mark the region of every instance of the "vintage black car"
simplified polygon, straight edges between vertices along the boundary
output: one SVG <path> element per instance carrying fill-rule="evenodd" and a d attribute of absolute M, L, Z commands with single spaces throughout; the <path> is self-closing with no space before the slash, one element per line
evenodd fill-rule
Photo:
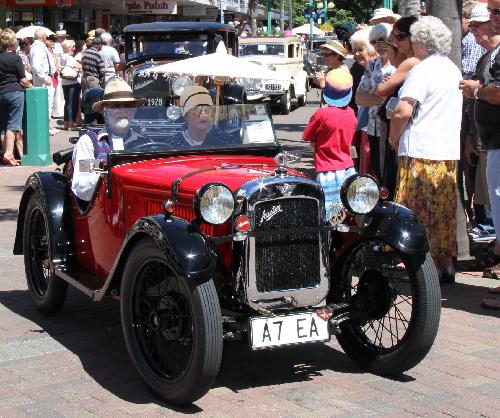
<path fill-rule="evenodd" d="M 188 82 L 185 77 L 142 76 L 137 76 L 140 72 L 164 63 L 190 58 L 215 52 L 219 42 L 223 42 L 229 54 L 237 56 L 238 52 L 238 40 L 237 31 L 231 26 L 213 22 L 155 22 L 129 25 L 124 28 L 125 56 L 125 78 L 130 84 L 136 97 L 141 98 L 147 98 L 147 106 L 167 106 L 174 103 Z M 222 103 L 242 103 L 245 99 L 245 87 L 235 84 L 227 84 L 222 87 Z M 209 80 L 205 86 L 211 88 Z"/>
<path fill-rule="evenodd" d="M 27 283 L 35 306 L 45 314 L 56 314 L 64 304 L 68 282 L 97 302 L 108 296 L 119 300 L 124 338 L 131 360 L 148 388 L 162 400 L 175 404 L 187 404 L 203 396 L 213 385 L 222 361 L 223 341 L 243 340 L 254 350 L 274 348 L 279 357 L 279 347 L 324 342 L 335 336 L 348 356 L 363 369 L 381 375 L 393 375 L 412 368 L 424 358 L 434 342 L 440 319 L 440 286 L 423 225 L 408 208 L 385 200 L 374 178 L 360 173 L 348 178 L 342 188 L 342 204 L 325 213 L 324 194 L 320 184 L 288 166 L 298 157 L 284 152 L 277 140 L 268 112 L 263 104 L 214 106 L 213 125 L 204 144 L 196 145 L 182 140 L 186 122 L 168 107 L 148 107 L 136 112 L 130 126 L 134 140 L 115 139 L 104 169 L 93 159 L 80 161 L 79 170 L 95 175 L 97 182 L 90 202 L 83 207 L 71 190 L 74 169 L 70 150 L 56 154 L 53 160 L 64 168 L 60 171 L 35 173 L 28 178 L 20 204 L 14 254 L 24 254 Z M 108 133 L 113 131 L 108 122 L 124 109 L 107 109 Z"/>
<path fill-rule="evenodd" d="M 307 43 L 307 48 L 304 55 L 304 68 L 307 73 L 310 85 L 315 85 L 314 79 L 316 72 L 324 72 L 328 69 L 322 52 L 319 47 L 323 44 L 329 39 L 333 39 L 334 38 L 322 37 L 312 37 Z"/>

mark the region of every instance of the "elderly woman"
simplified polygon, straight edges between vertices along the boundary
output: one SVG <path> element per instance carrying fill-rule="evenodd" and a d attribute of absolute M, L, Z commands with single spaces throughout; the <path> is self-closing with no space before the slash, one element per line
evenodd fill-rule
<path fill-rule="evenodd" d="M 457 253 L 456 228 L 456 162 L 460 157 L 460 132 L 462 99 L 457 87 L 461 77 L 460 71 L 447 57 L 451 48 L 451 32 L 440 19 L 430 16 L 423 16 L 411 26 L 410 31 L 414 54 L 421 62 L 409 72 L 399 94 L 399 102 L 396 106 L 389 136 L 389 142 L 398 152 L 398 183 L 396 195 L 396 201 L 412 209 L 425 226 L 429 241 L 431 254 L 445 281 L 454 281 L 454 272 L 452 259 Z"/>
<path fill-rule="evenodd" d="M 371 60 L 367 66 L 364 74 L 358 88 L 356 95 L 356 102 L 358 106 L 369 107 L 368 116 L 367 131 L 370 148 L 370 152 L 372 168 L 377 178 L 381 180 L 380 145 L 379 140 L 381 133 L 378 121 L 378 110 L 384 99 L 375 93 L 378 86 L 384 79 L 394 73 L 395 67 L 389 62 L 389 55 L 391 46 L 388 43 L 388 38 L 392 30 L 392 26 L 386 23 L 380 23 L 372 28 L 369 35 L 369 39 L 379 57 Z"/>
<path fill-rule="evenodd" d="M 31 84 L 26 77 L 24 66 L 20 57 L 15 53 L 16 39 L 15 32 L 9 29 L 4 29 L 0 35 L 0 46 L 2 49 L 0 56 L 0 134 L 2 138 L 2 144 L 3 152 L 2 163 L 11 166 L 17 166 L 19 164 L 14 157 L 14 144 L 16 136 L 21 130 L 24 107 L 24 92 L 23 87 L 31 87 Z M 22 141 L 17 144 L 19 152 L 22 154 Z"/>
<path fill-rule="evenodd" d="M 73 56 L 75 48 L 75 42 L 72 40 L 64 40 L 61 45 L 63 50 L 61 58 L 61 82 L 63 90 L 65 104 L 64 107 L 64 130 L 72 130 L 77 117 L 79 107 L 80 93 L 81 89 L 80 82 L 80 75 L 81 65 Z"/>

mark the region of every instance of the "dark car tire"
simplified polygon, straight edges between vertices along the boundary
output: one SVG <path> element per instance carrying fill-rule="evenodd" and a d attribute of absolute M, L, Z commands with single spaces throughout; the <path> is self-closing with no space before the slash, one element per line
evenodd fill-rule
<path fill-rule="evenodd" d="M 298 106 L 301 107 L 305 106 L 307 101 L 307 89 L 305 94 L 298 97 Z"/>
<path fill-rule="evenodd" d="M 287 115 L 290 113 L 291 109 L 291 94 L 290 90 L 280 96 L 279 102 L 280 106 L 280 113 L 283 115 Z"/>
<path fill-rule="evenodd" d="M 23 233 L 23 247 L 25 270 L 29 292 L 36 308 L 45 315 L 53 315 L 60 311 L 65 301 L 67 290 L 67 282 L 54 275 L 54 269 L 52 261 L 52 243 L 50 235 L 50 229 L 46 212 L 39 196 L 34 192 L 30 197 L 26 208 L 25 215 Z"/>
<path fill-rule="evenodd" d="M 203 396 L 212 386 L 218 374 L 222 357 L 223 340 L 222 319 L 218 298 L 214 284 L 210 278 L 189 280 L 176 273 L 164 252 L 152 241 L 146 239 L 137 243 L 132 249 L 125 266 L 121 288 L 121 310 L 122 328 L 127 348 L 132 361 L 142 379 L 151 392 L 161 400 L 171 404 L 182 405 L 190 404 Z M 163 293 L 155 298 L 154 293 L 161 288 Z"/>
<path fill-rule="evenodd" d="M 410 369 L 415 366 L 426 356 L 434 342 L 439 326 L 441 306 L 441 294 L 438 275 L 433 260 L 429 254 L 419 259 L 405 257 L 392 248 L 390 249 L 406 267 L 405 278 L 399 279 L 401 285 L 405 281 L 411 292 L 411 299 L 410 318 L 406 318 L 402 312 L 410 298 L 401 290 L 405 303 L 396 309 L 397 303 L 391 308 L 383 318 L 375 321 L 368 326 L 362 322 L 348 320 L 340 324 L 341 333 L 337 335 L 337 339 L 347 355 L 360 367 L 372 373 L 383 376 L 395 375 Z M 349 273 L 351 264 L 355 258 L 355 252 L 360 250 L 366 243 L 358 246 L 338 263 L 334 267 L 334 282 L 333 289 L 335 302 L 348 302 L 355 299 L 348 295 L 352 281 Z M 402 335 L 396 330 L 398 341 L 393 347 L 381 347 L 383 338 L 369 335 L 380 329 L 384 333 L 384 326 L 393 334 L 395 329 L 390 318 L 399 318 L 394 320 L 394 325 L 403 320 L 408 322 Z M 376 274 L 378 261 L 369 264 L 368 273 L 372 278 L 384 276 Z M 389 322 L 383 322 L 387 316 Z M 358 278 L 363 275 L 358 273 Z M 393 286 L 393 290 L 399 287 Z"/>

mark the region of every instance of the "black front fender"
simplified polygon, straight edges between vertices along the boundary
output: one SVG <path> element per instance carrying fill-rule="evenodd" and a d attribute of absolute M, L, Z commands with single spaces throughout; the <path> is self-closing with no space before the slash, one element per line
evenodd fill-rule
<path fill-rule="evenodd" d="M 411 210 L 401 205 L 391 202 L 382 202 L 373 209 L 365 218 L 363 225 L 365 225 L 360 234 L 360 239 L 373 238 L 379 238 L 386 242 L 403 253 L 411 256 L 416 255 L 425 255 L 429 250 L 429 245 L 426 233 L 423 225 Z"/>
<path fill-rule="evenodd" d="M 59 172 L 38 172 L 33 174 L 27 179 L 20 203 L 17 222 L 17 227 L 13 253 L 17 255 L 23 254 L 23 236 L 26 211 L 29 200 L 33 194 L 37 195 L 43 207 L 46 214 L 49 228 L 49 232 L 52 242 L 52 257 L 55 264 L 58 265 L 65 264 L 70 253 L 67 248 L 72 242 L 72 234 L 66 176 Z"/>
<path fill-rule="evenodd" d="M 162 214 L 139 219 L 127 234 L 119 256 L 119 262 L 123 266 L 131 249 L 136 242 L 145 238 L 151 239 L 162 249 L 177 272 L 187 278 L 205 277 L 212 274 L 216 268 L 218 256 L 213 242 L 200 233 L 196 227 L 182 219 L 172 216 L 166 218 Z"/>

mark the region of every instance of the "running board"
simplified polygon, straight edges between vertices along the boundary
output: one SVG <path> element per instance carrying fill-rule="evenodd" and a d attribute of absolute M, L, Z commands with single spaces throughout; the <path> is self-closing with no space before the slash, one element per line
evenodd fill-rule
<path fill-rule="evenodd" d="M 94 301 L 99 301 L 103 298 L 101 294 L 103 291 L 102 286 L 104 282 L 96 276 L 86 272 L 78 271 L 73 271 L 63 270 L 55 268 L 54 272 L 56 276 L 64 280 L 88 296 Z"/>

